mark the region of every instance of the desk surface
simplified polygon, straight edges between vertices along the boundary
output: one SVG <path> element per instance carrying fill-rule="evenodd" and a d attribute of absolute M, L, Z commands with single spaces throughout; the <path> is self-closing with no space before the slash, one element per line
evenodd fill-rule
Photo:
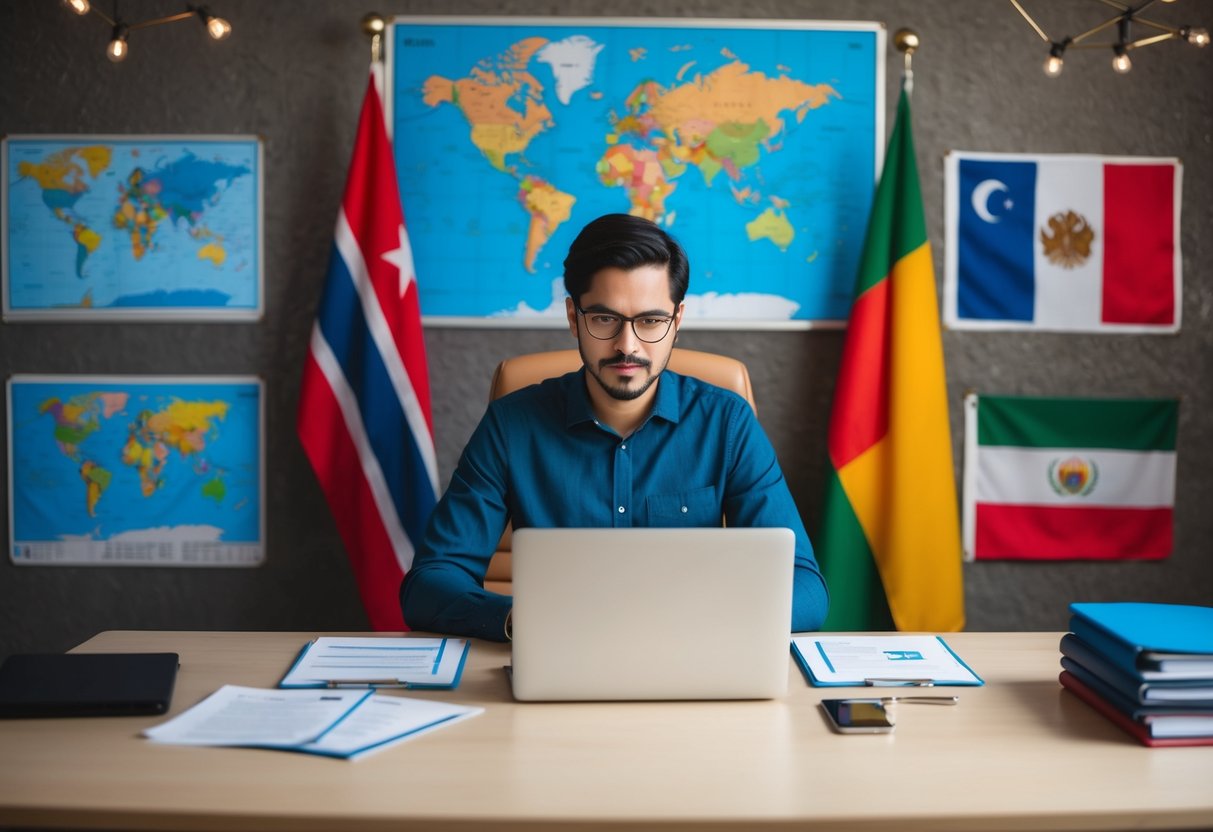
<path fill-rule="evenodd" d="M 410 820 L 428 829 L 523 829 L 550 822 L 556 828 L 751 829 L 1089 829 L 1213 827 L 1213 747 L 1146 749 L 1058 686 L 1058 633 L 963 633 L 946 636 L 949 643 L 988 683 L 984 688 L 958 688 L 958 707 L 904 706 L 895 734 L 838 736 L 829 730 L 816 704 L 824 697 L 863 695 L 862 689 L 811 689 L 790 660 L 788 697 L 766 702 L 524 704 L 512 702 L 503 670 L 508 647 L 474 641 L 460 689 L 409 695 L 485 706 L 485 714 L 354 762 L 264 750 L 156 746 L 137 735 L 160 717 L 0 721 L 0 826 L 54 826 L 78 828 L 268 830 L 397 829 Z M 172 713 L 179 713 L 225 683 L 272 688 L 310 633 L 114 632 L 102 633 L 76 649 L 83 651 L 174 651 L 182 656 Z"/>

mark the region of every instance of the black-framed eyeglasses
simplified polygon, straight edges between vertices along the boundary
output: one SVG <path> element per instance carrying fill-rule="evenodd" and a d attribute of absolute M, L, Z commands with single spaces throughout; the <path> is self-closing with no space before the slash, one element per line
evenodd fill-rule
<path fill-rule="evenodd" d="M 586 325 L 586 330 L 590 336 L 600 340 L 608 340 L 616 338 L 620 333 L 625 322 L 630 323 L 634 333 L 639 340 L 648 343 L 656 343 L 664 339 L 669 332 L 673 320 L 673 316 L 650 314 L 630 317 L 608 312 L 588 311 L 576 306 L 577 311 L 582 315 Z"/>

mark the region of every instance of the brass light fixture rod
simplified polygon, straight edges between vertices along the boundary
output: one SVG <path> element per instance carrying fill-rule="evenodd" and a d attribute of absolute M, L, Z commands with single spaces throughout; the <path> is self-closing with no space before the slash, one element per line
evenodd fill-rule
<path fill-rule="evenodd" d="M 204 25 L 209 36 L 215 40 L 222 40 L 230 34 L 231 26 L 227 21 L 211 13 L 207 7 L 186 4 L 185 11 L 132 23 L 124 21 L 118 11 L 118 0 L 113 0 L 112 14 L 108 14 L 89 0 L 64 0 L 65 4 L 78 15 L 85 15 L 92 11 L 111 28 L 111 39 L 107 47 L 107 57 L 116 62 L 124 60 L 127 56 L 129 49 L 127 38 L 132 31 L 188 19 L 197 19 Z"/>
<path fill-rule="evenodd" d="M 1045 75 L 1056 77 L 1061 74 L 1064 63 L 1064 54 L 1067 49 L 1112 49 L 1114 56 L 1112 64 L 1116 72 L 1125 73 L 1132 68 L 1127 53 L 1131 50 L 1173 39 L 1181 39 L 1201 48 L 1210 42 L 1209 32 L 1201 27 L 1186 26 L 1175 27 L 1142 17 L 1141 13 L 1158 1 L 1148 0 L 1132 5 L 1116 0 L 1096 0 L 1104 5 L 1115 9 L 1118 14 L 1079 34 L 1058 39 L 1052 39 L 1019 0 L 1008 0 L 1011 4 L 1042 40 L 1051 46 L 1044 64 Z M 1087 42 L 1090 38 L 1114 27 L 1118 30 L 1116 40 L 1107 42 Z M 1131 36 L 1131 29 L 1135 24 L 1155 30 L 1159 33 L 1135 39 Z"/>

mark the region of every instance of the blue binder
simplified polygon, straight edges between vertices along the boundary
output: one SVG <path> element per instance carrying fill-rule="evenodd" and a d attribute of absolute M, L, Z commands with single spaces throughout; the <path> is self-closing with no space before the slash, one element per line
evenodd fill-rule
<path fill-rule="evenodd" d="M 1213 607 L 1136 602 L 1113 602 L 1109 603 L 1071 603 L 1070 630 L 1107 660 L 1126 672 L 1146 680 L 1184 678 L 1213 680 Z"/>
<path fill-rule="evenodd" d="M 1153 715 L 1213 715 L 1213 708 L 1205 707 L 1200 703 L 1162 703 L 1145 705 L 1124 695 L 1124 693 L 1111 685 L 1098 675 L 1071 658 L 1063 656 L 1060 663 L 1063 670 L 1068 671 L 1115 709 L 1135 719 Z"/>
<path fill-rule="evenodd" d="M 1107 661 L 1097 651 L 1073 634 L 1067 634 L 1061 639 L 1060 648 L 1063 658 L 1062 665 L 1075 672 L 1084 681 L 1088 681 L 1065 662 L 1067 658 L 1074 662 L 1128 699 L 1140 705 L 1154 705 L 1206 709 L 1213 713 L 1213 680 L 1200 679 L 1186 680 L 1144 681 L 1140 675 L 1127 672 Z"/>

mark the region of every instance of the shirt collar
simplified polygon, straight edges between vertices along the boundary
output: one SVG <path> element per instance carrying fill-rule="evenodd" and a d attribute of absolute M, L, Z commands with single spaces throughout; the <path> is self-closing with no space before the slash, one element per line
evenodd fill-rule
<path fill-rule="evenodd" d="M 666 368 L 660 376 L 650 418 L 657 417 L 672 423 L 679 423 L 681 416 L 681 402 L 684 377 Z M 596 421 L 586 385 L 586 371 L 583 366 L 580 370 L 566 375 L 563 380 L 566 388 L 566 427 L 571 427 L 580 423 Z"/>
<path fill-rule="evenodd" d="M 566 414 L 566 427 L 570 428 L 578 424 L 596 421 L 586 387 L 585 370 L 584 365 L 581 369 L 565 375 L 562 380 L 565 388 Z"/>
<path fill-rule="evenodd" d="M 684 377 L 667 369 L 661 374 L 657 387 L 657 391 L 651 417 L 658 417 L 672 423 L 679 423 L 681 416 L 681 402 Z"/>

